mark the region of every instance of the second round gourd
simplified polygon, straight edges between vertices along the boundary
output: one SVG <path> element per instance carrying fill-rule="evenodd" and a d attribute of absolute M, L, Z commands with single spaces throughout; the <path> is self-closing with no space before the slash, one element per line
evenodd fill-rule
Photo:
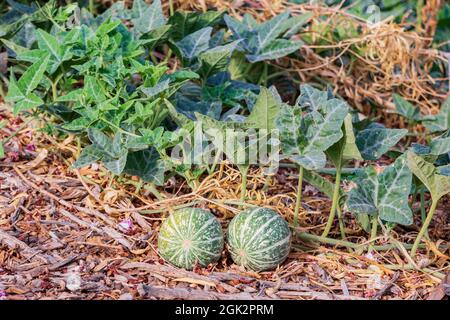
<path fill-rule="evenodd" d="M 291 232 L 287 222 L 273 210 L 266 208 L 253 208 L 244 211 L 235 216 L 229 225 L 227 235 L 227 241 L 229 250 L 232 258 L 235 263 L 251 269 L 255 271 L 262 271 L 272 269 L 276 267 L 286 259 L 289 253 L 291 244 Z"/>

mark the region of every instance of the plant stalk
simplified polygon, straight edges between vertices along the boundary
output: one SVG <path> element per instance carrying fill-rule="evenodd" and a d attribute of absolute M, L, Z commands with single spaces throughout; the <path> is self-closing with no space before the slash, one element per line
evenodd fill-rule
<path fill-rule="evenodd" d="M 424 221 L 426 220 L 425 200 L 425 193 L 423 189 L 420 192 L 420 206 L 421 216 L 421 220 Z M 428 229 L 427 229 L 424 236 L 427 238 L 429 238 L 428 231 Z"/>
<path fill-rule="evenodd" d="M 333 224 L 339 202 L 340 180 L 341 182 L 341 166 L 339 165 L 336 169 L 336 175 L 334 188 L 332 202 L 332 206 L 330 211 L 328 220 L 325 228 L 322 234 L 322 237 L 326 237 L 329 233 Z M 341 232 L 342 234 L 342 229 Z"/>
<path fill-rule="evenodd" d="M 365 169 L 362 168 L 342 168 L 341 171 L 341 175 L 353 175 Z M 315 170 L 315 172 L 323 174 L 332 175 L 336 175 L 336 171 L 338 171 L 334 168 L 323 168 L 321 169 Z M 283 162 L 279 163 L 279 166 L 283 168 L 296 168 L 299 166 L 298 165 L 291 163 L 290 163 Z"/>
<path fill-rule="evenodd" d="M 263 71 L 259 80 L 259 84 L 265 87 L 267 87 L 267 83 L 268 69 L 268 65 L 266 62 L 263 67 Z"/>
<path fill-rule="evenodd" d="M 428 229 L 428 227 L 432 219 L 437 206 L 438 200 L 433 199 L 432 204 L 430 208 L 426 218 L 417 236 L 413 246 L 411 250 L 411 257 L 414 257 L 418 248 L 419 245 L 423 237 Z"/>
<path fill-rule="evenodd" d="M 372 251 L 374 246 L 373 247 L 373 242 L 376 237 L 378 228 L 378 216 L 376 215 L 374 215 L 372 219 L 372 225 L 370 239 L 370 243 L 368 249 L 368 253 L 372 253 L 370 252 Z"/>
<path fill-rule="evenodd" d="M 52 82 L 52 95 L 53 101 L 56 101 L 57 97 L 57 82 Z"/>
<path fill-rule="evenodd" d="M 153 183 L 148 183 L 144 185 L 144 189 L 145 189 L 149 191 L 160 201 L 165 199 L 165 197 L 161 195 L 162 194 L 158 191 Z"/>
<path fill-rule="evenodd" d="M 3 88 L 3 84 L 1 82 L 0 85 L 0 97 L 1 97 L 4 102 L 5 100 L 5 96 L 6 98 L 5 92 Z"/>
<path fill-rule="evenodd" d="M 298 218 L 299 212 L 301 205 L 302 188 L 303 180 L 303 174 L 304 170 L 302 166 L 299 166 L 298 186 L 297 191 L 297 196 L 295 208 L 294 213 L 294 226 L 297 227 L 298 227 Z"/>
<path fill-rule="evenodd" d="M 93 11 L 95 11 L 94 4 L 94 0 L 89 0 L 89 10 L 94 16 L 95 12 Z"/>
<path fill-rule="evenodd" d="M 245 202 L 247 186 L 247 178 L 249 167 L 250 166 L 247 166 L 239 168 L 242 176 L 241 189 L 240 201 L 243 203 Z"/>
<path fill-rule="evenodd" d="M 174 12 L 174 9 L 173 0 L 169 0 L 169 12 L 170 16 L 173 16 Z"/>
<path fill-rule="evenodd" d="M 313 242 L 317 242 L 332 245 L 350 248 L 354 250 L 364 248 L 368 244 L 359 244 L 343 240 L 339 240 L 320 236 L 303 232 L 296 232 L 297 237 L 303 240 Z M 378 245 L 372 246 L 372 249 L 378 251 L 385 251 L 394 249 L 398 248 L 398 244 L 387 244 L 385 245 Z M 402 243 L 400 244 L 407 249 L 411 248 L 414 245 L 410 244 Z M 421 244 L 420 247 L 424 247 Z"/>
<path fill-rule="evenodd" d="M 339 226 L 341 237 L 343 239 L 347 238 L 346 237 L 345 228 L 343 219 L 342 212 L 339 206 L 337 207 L 337 211 Z"/>

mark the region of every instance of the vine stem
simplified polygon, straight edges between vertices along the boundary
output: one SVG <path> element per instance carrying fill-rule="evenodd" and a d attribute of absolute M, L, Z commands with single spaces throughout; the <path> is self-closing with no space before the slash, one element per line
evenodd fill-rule
<path fill-rule="evenodd" d="M 146 183 L 143 188 L 149 191 L 160 201 L 165 199 L 165 197 L 157 190 L 155 185 L 152 183 Z"/>
<path fill-rule="evenodd" d="M 342 168 L 341 171 L 341 175 L 352 175 L 362 171 L 364 169 L 360 168 Z M 314 170 L 318 173 L 320 173 L 330 175 L 335 175 L 337 170 L 334 168 L 321 168 L 323 169 Z M 299 166 L 297 165 L 292 163 L 288 163 L 282 162 L 280 164 L 279 162 L 279 166 L 283 168 L 296 168 Z"/>
<path fill-rule="evenodd" d="M 331 229 L 336 213 L 339 202 L 340 180 L 341 182 L 341 166 L 336 167 L 336 175 L 334 188 L 332 201 L 332 205 L 326 226 L 322 234 L 323 237 L 326 237 L 329 233 Z M 342 229 L 341 232 L 342 234 Z"/>
<path fill-rule="evenodd" d="M 103 118 L 100 118 L 100 120 L 106 123 L 112 127 L 116 129 L 120 132 L 127 135 L 134 137 L 140 137 L 140 136 L 127 131 L 119 127 L 107 120 Z"/>
<path fill-rule="evenodd" d="M 425 234 L 432 219 L 437 206 L 438 200 L 433 200 L 430 208 L 426 218 L 418 234 L 411 250 L 411 257 L 414 257 L 422 238 Z"/>
<path fill-rule="evenodd" d="M 169 0 L 169 12 L 170 16 L 173 16 L 174 12 L 174 9 L 173 0 Z"/>
<path fill-rule="evenodd" d="M 53 82 L 51 86 L 52 88 L 52 95 L 53 101 L 56 101 L 57 97 L 57 83 L 55 82 Z"/>
<path fill-rule="evenodd" d="M 268 64 L 264 64 L 263 69 L 263 71 L 259 80 L 259 84 L 265 87 L 267 87 L 268 68 Z"/>
<path fill-rule="evenodd" d="M 358 249 L 365 248 L 368 244 L 359 244 L 343 240 L 334 239 L 320 236 L 303 232 L 296 232 L 297 237 L 303 240 L 312 242 L 316 242 L 349 248 L 357 250 Z M 385 251 L 398 248 L 398 244 L 388 244 L 384 245 L 376 245 L 372 246 L 372 249 L 378 251 Z M 410 244 L 402 243 L 400 244 L 407 249 L 411 248 L 414 245 Z"/>
<path fill-rule="evenodd" d="M 368 253 L 371 253 L 372 249 L 373 251 L 373 246 L 372 244 L 376 237 L 377 232 L 378 228 L 378 219 L 377 215 L 374 215 L 372 219 L 372 225 L 370 239 L 370 244 L 368 248 Z"/>
<path fill-rule="evenodd" d="M 247 181 L 248 171 L 249 167 L 248 166 L 244 166 L 246 167 L 240 168 L 241 176 L 242 174 L 241 191 L 240 200 L 243 204 L 245 201 L 247 186 Z"/>
<path fill-rule="evenodd" d="M 6 96 L 5 93 L 5 92 L 3 88 L 3 84 L 1 82 L 0 85 L 0 96 L 4 102 Z"/>
<path fill-rule="evenodd" d="M 344 224 L 342 213 L 342 212 L 339 206 L 337 208 L 337 213 L 338 217 L 339 225 L 341 236 L 342 239 L 345 239 L 346 237 L 345 229 Z"/>
<path fill-rule="evenodd" d="M 294 226 L 297 227 L 298 227 L 298 217 L 301 204 L 302 189 L 303 179 L 303 174 L 304 170 L 302 166 L 299 166 L 298 186 L 297 191 L 297 196 L 295 208 L 294 213 Z"/>
<path fill-rule="evenodd" d="M 94 0 L 89 0 L 89 9 L 92 14 L 96 13 L 93 11 L 95 10 L 94 5 Z"/>
<path fill-rule="evenodd" d="M 423 189 L 420 192 L 420 203 L 421 217 L 422 221 L 425 221 L 426 219 L 425 200 L 425 196 L 424 193 L 425 193 Z M 425 232 L 425 237 L 428 238 L 429 238 L 428 232 L 428 228 Z"/>

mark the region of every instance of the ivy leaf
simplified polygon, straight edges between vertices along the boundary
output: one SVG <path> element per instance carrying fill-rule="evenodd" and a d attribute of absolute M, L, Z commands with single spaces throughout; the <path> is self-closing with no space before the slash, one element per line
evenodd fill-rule
<path fill-rule="evenodd" d="M 377 213 L 377 205 L 376 201 L 378 182 L 377 174 L 374 167 L 370 166 L 363 171 L 357 174 L 355 181 L 357 186 L 351 190 L 350 190 L 346 204 L 348 211 L 358 214 L 368 214 L 372 215 Z"/>
<path fill-rule="evenodd" d="M 25 53 L 33 50 L 30 50 L 25 47 L 21 46 L 18 44 L 12 41 L 10 41 L 6 39 L 0 39 L 0 40 L 7 48 L 11 50 L 17 55 L 23 53 Z"/>
<path fill-rule="evenodd" d="M 143 181 L 155 183 L 155 185 L 162 186 L 164 183 L 165 164 L 160 158 L 158 153 L 155 148 L 151 148 L 151 149 L 134 152 L 128 154 L 127 161 L 124 169 L 124 173 L 131 175 L 141 177 Z"/>
<path fill-rule="evenodd" d="M 366 128 L 358 132 L 356 136 L 356 144 L 361 153 L 362 157 L 366 160 L 376 160 L 389 150 L 390 148 L 396 144 L 407 134 L 408 130 L 404 129 L 386 129 L 383 125 L 376 123 L 372 123 Z"/>
<path fill-rule="evenodd" d="M 152 4 L 149 6 L 142 0 L 135 0 L 133 3 L 133 12 L 136 18 L 132 19 L 133 24 L 136 29 L 139 33 L 144 34 L 154 30 L 165 25 L 166 24 L 166 20 L 163 13 L 161 4 L 161 0 L 154 0 Z"/>
<path fill-rule="evenodd" d="M 41 60 L 37 62 L 32 65 L 26 70 L 18 81 L 17 85 L 27 97 L 39 84 L 42 80 L 49 61 L 49 57 L 46 57 Z"/>
<path fill-rule="evenodd" d="M 222 111 L 222 103 L 219 101 L 194 101 L 182 96 L 177 96 L 177 104 L 176 110 L 180 113 L 184 115 L 188 118 L 192 120 L 196 120 L 195 113 L 207 115 L 215 119 L 219 119 Z"/>
<path fill-rule="evenodd" d="M 254 63 L 261 61 L 268 60 L 272 60 L 280 58 L 290 54 L 298 50 L 302 46 L 302 42 L 298 41 L 294 41 L 283 39 L 276 39 L 257 53 L 258 54 L 250 54 L 246 55 L 249 62 Z"/>
<path fill-rule="evenodd" d="M 190 128 L 193 124 L 193 120 L 188 117 L 184 114 L 178 111 L 173 104 L 169 101 L 165 99 L 165 103 L 168 109 L 170 116 L 172 119 L 179 127 L 184 128 Z"/>
<path fill-rule="evenodd" d="M 433 116 L 425 116 L 423 122 L 424 126 L 432 133 L 443 131 L 450 129 L 450 95 L 442 105 L 438 114 Z"/>
<path fill-rule="evenodd" d="M 61 96 L 57 97 L 56 101 L 59 102 L 74 102 L 79 101 L 83 93 L 83 89 L 78 89 L 70 91 L 68 94 Z"/>
<path fill-rule="evenodd" d="M 14 104 L 13 112 L 16 116 L 19 112 L 23 111 L 38 107 L 44 104 L 44 102 L 40 97 L 33 93 L 29 93 L 29 94 L 19 101 Z"/>
<path fill-rule="evenodd" d="M 449 152 L 450 152 L 450 131 L 448 131 L 444 136 L 433 139 L 430 144 L 430 151 L 429 153 L 433 155 L 438 155 L 445 154 Z"/>
<path fill-rule="evenodd" d="M 163 92 L 169 88 L 170 79 L 166 79 L 156 84 L 155 86 L 151 87 L 143 87 L 141 90 L 150 98 L 155 96 Z"/>
<path fill-rule="evenodd" d="M 238 42 L 234 41 L 226 45 L 213 47 L 212 49 L 207 50 L 200 54 L 199 59 L 201 64 L 200 68 L 197 72 L 203 76 L 203 78 L 207 79 L 212 75 L 222 71 L 226 70 L 230 61 L 231 56 L 236 47 Z"/>
<path fill-rule="evenodd" d="M 288 38 L 297 32 L 304 21 L 303 17 L 301 18 L 288 18 L 290 13 L 287 11 L 261 24 L 251 19 L 249 15 L 245 16 L 243 22 L 241 22 L 227 15 L 224 18 L 228 28 L 232 33 L 235 40 L 242 40 L 239 44 L 240 49 L 246 53 L 246 57 L 250 62 L 254 62 L 280 58 L 289 54 L 299 49 L 301 42 L 290 41 Z M 286 38 L 278 38 L 284 34 Z"/>
<path fill-rule="evenodd" d="M 30 50 L 17 54 L 16 59 L 22 61 L 26 61 L 32 63 L 32 64 L 41 60 L 46 56 L 48 55 L 48 52 L 44 50 L 36 49 L 32 50 Z"/>
<path fill-rule="evenodd" d="M 119 157 L 112 157 L 108 155 L 104 155 L 102 159 L 102 161 L 106 168 L 114 174 L 116 175 L 120 175 L 123 171 L 125 167 L 127 159 L 128 150 L 124 149 L 125 150 L 122 150 L 118 156 Z"/>
<path fill-rule="evenodd" d="M 322 168 L 326 165 L 326 156 L 324 152 L 323 151 L 315 150 L 314 150 L 306 152 L 305 150 L 302 154 L 295 154 L 290 156 L 289 158 L 296 163 L 304 168 L 311 170 L 316 170 Z"/>
<path fill-rule="evenodd" d="M 168 39 L 169 33 L 172 27 L 169 25 L 164 25 L 162 26 L 154 29 L 144 35 L 140 37 L 140 43 L 149 49 L 153 49 L 154 47 Z"/>
<path fill-rule="evenodd" d="M 434 201 L 437 201 L 445 195 L 450 193 L 450 177 L 443 175 L 439 174 L 435 167 L 431 163 L 427 162 L 421 157 L 410 151 L 408 151 L 407 154 L 408 165 L 411 170 L 414 174 L 427 188 L 429 190 Z"/>
<path fill-rule="evenodd" d="M 302 106 L 303 108 L 307 108 L 313 111 L 319 110 L 321 106 L 328 100 L 328 92 L 319 90 L 308 84 L 300 85 L 300 91 L 301 93 L 298 98 L 296 104 Z"/>
<path fill-rule="evenodd" d="M 308 13 L 300 14 L 289 19 L 288 20 L 288 30 L 284 35 L 285 38 L 289 38 L 297 34 L 301 28 L 302 27 L 310 20 L 314 13 L 310 12 L 306 12 Z"/>
<path fill-rule="evenodd" d="M 52 57 L 56 60 L 58 64 L 62 62 L 63 56 L 62 48 L 59 43 L 58 39 L 52 35 L 41 29 L 38 29 L 36 35 L 39 47 L 42 50 L 44 50 L 51 54 Z"/>
<path fill-rule="evenodd" d="M 37 8 L 35 4 L 34 3 L 29 6 L 23 4 L 19 2 L 12 0 L 7 0 L 7 3 L 15 10 L 16 10 L 21 13 L 26 14 L 31 14 L 35 12 Z"/>
<path fill-rule="evenodd" d="M 189 64 L 201 53 L 205 51 L 209 48 L 209 42 L 211 37 L 212 27 L 206 27 L 195 32 L 187 36 L 181 40 L 176 43 L 177 48 L 179 49 L 184 60 Z"/>
<path fill-rule="evenodd" d="M 80 132 L 88 128 L 92 123 L 93 122 L 89 119 L 87 118 L 82 117 L 75 119 L 68 123 L 62 125 L 61 128 L 67 131 L 72 132 Z"/>
<path fill-rule="evenodd" d="M 288 26 L 286 25 L 286 21 L 290 15 L 289 11 L 286 11 L 261 24 L 255 28 L 256 34 L 257 44 L 260 50 L 261 50 L 274 40 L 280 35 L 287 30 Z"/>
<path fill-rule="evenodd" d="M 171 36 L 173 40 L 178 41 L 182 39 L 188 35 L 193 33 L 203 28 L 208 27 L 213 27 L 221 21 L 225 11 L 208 11 L 203 13 L 195 12 L 189 12 L 178 10 L 170 17 L 168 23 L 172 25 Z"/>
<path fill-rule="evenodd" d="M 356 186 L 348 194 L 346 206 L 349 211 L 356 214 L 365 214 L 374 215 L 378 214 L 381 219 L 388 222 L 398 223 L 404 225 L 410 225 L 413 221 L 413 215 L 411 210 L 408 205 L 408 198 L 411 187 L 412 179 L 412 174 L 408 167 L 407 163 L 406 156 L 401 156 L 391 165 L 385 168 L 379 175 L 374 167 L 369 167 L 358 173 L 355 180 Z"/>
<path fill-rule="evenodd" d="M 105 96 L 101 87 L 99 84 L 99 80 L 93 76 L 86 76 L 84 79 L 84 92 L 87 98 L 95 102 L 99 103 L 105 100 Z"/>
<path fill-rule="evenodd" d="M 245 121 L 248 125 L 248 126 L 253 128 L 264 129 L 268 131 L 276 128 L 275 121 L 278 115 L 279 109 L 279 105 L 270 90 L 264 87 L 261 87 L 257 100 L 250 114 Z"/>
<path fill-rule="evenodd" d="M 344 120 L 348 112 L 347 104 L 344 101 L 332 98 L 334 99 L 327 100 L 320 108 L 319 111 L 313 111 L 305 116 L 304 121 L 305 119 L 306 129 L 305 140 L 307 144 L 303 151 L 306 153 L 319 150 L 324 151 L 330 147 L 343 136 L 341 129 Z"/>
<path fill-rule="evenodd" d="M 394 94 L 393 97 L 394 105 L 395 103 L 396 112 L 409 120 L 414 121 L 420 121 L 422 118 L 419 107 L 413 105 L 398 94 Z"/>
<path fill-rule="evenodd" d="M 356 144 L 356 139 L 353 131 L 352 118 L 351 114 L 347 114 L 344 120 L 344 123 L 342 129 L 343 133 L 343 137 L 336 143 L 328 149 L 326 153 L 333 163 L 336 168 L 341 168 L 345 160 L 363 160 L 361 155 Z"/>
<path fill-rule="evenodd" d="M 247 25 L 228 15 L 224 15 L 224 20 L 229 30 L 233 33 L 234 39 L 238 40 L 241 47 L 245 50 L 249 52 L 256 52 L 255 47 L 256 43 L 253 39 L 253 45 L 251 40 L 256 34 L 255 30 L 252 32 L 251 28 Z"/>
<path fill-rule="evenodd" d="M 108 17 L 98 28 L 96 31 L 96 35 L 99 39 L 103 39 L 107 38 L 105 36 L 114 30 L 121 25 L 121 21 L 119 20 L 115 20 L 111 21 L 111 17 Z"/>
<path fill-rule="evenodd" d="M 408 201 L 409 192 L 411 188 L 412 178 L 412 174 L 408 167 L 406 157 L 402 156 L 396 160 L 394 164 L 386 168 L 379 177 L 378 204 L 379 215 L 382 220 L 390 222 L 399 223 L 405 225 L 410 225 L 413 221 L 411 208 L 409 208 Z"/>
<path fill-rule="evenodd" d="M 11 73 L 9 83 L 7 95 L 6 94 L 5 101 L 8 102 L 13 103 L 25 98 L 25 94 L 23 93 L 21 88 L 18 85 L 13 74 L 14 73 Z"/>
<path fill-rule="evenodd" d="M 359 150 L 356 144 L 356 138 L 354 134 L 353 126 L 352 121 L 352 117 L 349 113 L 344 120 L 344 124 L 343 128 L 345 140 L 345 144 L 343 152 L 343 159 L 346 160 L 363 160 L 363 159 Z"/>
<path fill-rule="evenodd" d="M 112 158 L 117 158 L 118 156 L 117 152 L 115 152 L 114 148 L 114 144 L 113 140 L 100 130 L 96 128 L 92 127 L 91 126 L 88 130 L 88 135 L 89 139 L 93 144 L 94 146 L 100 150 L 106 155 L 110 156 Z"/>
<path fill-rule="evenodd" d="M 73 167 L 78 169 L 84 167 L 93 163 L 100 160 L 102 157 L 102 152 L 94 145 L 91 145 L 84 147 L 80 154 L 80 155 L 77 160 L 73 163 Z"/>
<path fill-rule="evenodd" d="M 315 170 L 324 166 L 326 161 L 326 157 L 324 152 L 343 137 L 342 127 L 344 120 L 348 113 L 348 108 L 345 102 L 341 100 L 333 98 L 328 100 L 322 99 L 322 94 L 317 93 L 309 96 L 314 97 L 311 103 L 317 107 L 317 110 L 312 110 L 308 113 L 302 115 L 302 108 L 298 106 L 289 107 L 283 106 L 280 111 L 280 116 L 276 119 L 278 129 L 280 133 L 281 147 L 284 155 L 301 165 L 306 169 L 311 170 Z"/>

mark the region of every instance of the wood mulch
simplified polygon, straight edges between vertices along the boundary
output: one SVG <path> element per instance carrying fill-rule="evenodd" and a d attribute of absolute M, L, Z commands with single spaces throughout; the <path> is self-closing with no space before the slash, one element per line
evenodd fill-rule
<path fill-rule="evenodd" d="M 160 191 L 164 199 L 157 200 L 145 187 L 137 190 L 135 179 L 112 179 L 100 165 L 93 165 L 78 171 L 69 167 L 79 152 L 73 137 L 61 141 L 37 129 L 38 125 L 31 123 L 24 126 L 23 121 L 0 109 L 0 119 L 8 119 L 8 125 L 0 131 L 0 139 L 19 131 L 6 145 L 6 158 L 0 160 L 0 299 L 280 299 L 444 299 L 448 293 L 449 279 L 450 202 L 446 199 L 439 208 L 430 233 L 431 241 L 427 242 L 427 250 L 422 250 L 418 260 L 413 262 L 407 251 L 400 247 L 387 251 L 374 251 L 370 254 L 326 245 L 318 246 L 295 240 L 289 259 L 275 271 L 258 273 L 247 271 L 233 264 L 226 250 L 217 264 L 188 271 L 172 267 L 159 257 L 156 242 L 160 223 L 170 212 L 179 207 L 193 205 L 210 209 L 220 220 L 225 227 L 238 209 L 240 176 L 236 169 L 223 165 L 214 176 L 204 179 L 195 193 L 173 178 Z M 290 221 L 295 197 L 295 177 L 291 177 L 286 169 L 275 178 L 267 192 L 262 191 L 263 177 L 253 170 L 249 178 L 249 204 L 271 206 Z M 300 221 L 304 231 L 319 233 L 326 223 L 330 201 L 310 186 L 305 186 L 304 203 Z M 367 237 L 357 226 L 351 216 L 345 215 L 349 241 L 363 242 Z M 411 242 L 418 229 L 419 223 L 409 229 L 395 228 L 396 237 L 403 242 Z M 381 236 L 377 244 L 385 244 L 387 240 Z M 337 228 L 331 236 L 338 238 Z"/>

